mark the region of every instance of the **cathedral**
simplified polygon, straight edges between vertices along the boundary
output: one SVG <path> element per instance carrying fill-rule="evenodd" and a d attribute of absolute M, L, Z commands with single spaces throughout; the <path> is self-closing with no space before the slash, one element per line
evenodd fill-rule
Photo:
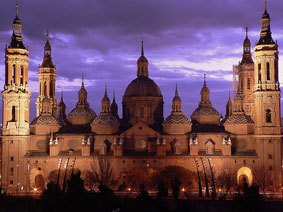
<path fill-rule="evenodd" d="M 278 72 L 278 44 L 273 40 L 270 26 L 271 20 L 266 8 L 261 18 L 261 30 L 259 39 L 255 44 L 253 56 L 247 29 L 243 45 L 243 53 L 241 61 L 234 69 L 238 79 L 237 88 L 235 94 L 229 97 L 226 107 L 226 114 L 223 118 L 214 107 L 210 97 L 209 83 L 204 75 L 203 87 L 200 92 L 200 101 L 189 118 L 182 111 L 182 100 L 177 85 L 172 101 L 172 112 L 164 118 L 163 107 L 163 96 L 159 87 L 150 77 L 149 62 L 145 55 L 142 42 L 141 55 L 137 61 L 137 76 L 127 87 L 124 93 L 122 103 L 122 118 L 118 114 L 118 107 L 114 97 L 112 103 L 108 97 L 106 85 L 104 96 L 101 101 L 101 107 L 100 112 L 92 110 L 88 102 L 88 98 L 96 98 L 89 95 L 83 79 L 77 98 L 77 105 L 66 115 L 66 107 L 62 94 L 59 102 L 56 98 L 56 67 L 52 60 L 52 50 L 48 32 L 44 50 L 43 62 L 39 67 L 39 90 L 36 102 L 36 118 L 30 121 L 30 101 L 31 95 L 28 78 L 29 68 L 29 51 L 23 41 L 22 32 L 22 25 L 16 5 L 16 15 L 12 27 L 13 31 L 10 44 L 5 48 L 5 84 L 2 93 L 2 103 L 3 116 L 1 134 L 1 187 L 7 192 L 14 192 L 27 191 L 34 188 L 43 189 L 48 181 L 50 173 L 56 171 L 60 167 L 62 171 L 74 167 L 80 170 L 83 176 L 86 171 L 90 169 L 92 163 L 102 157 L 110 159 L 114 174 L 119 179 L 123 179 L 123 175 L 132 169 L 149 170 L 158 170 L 171 165 L 180 166 L 195 172 L 197 171 L 196 161 L 204 161 L 213 166 L 213 171 L 216 175 L 228 167 L 233 168 L 239 184 L 244 180 L 250 185 L 255 181 L 254 168 L 263 166 L 271 175 L 271 179 L 268 185 L 270 190 L 279 192 L 282 186 L 281 167 L 280 87 Z"/>

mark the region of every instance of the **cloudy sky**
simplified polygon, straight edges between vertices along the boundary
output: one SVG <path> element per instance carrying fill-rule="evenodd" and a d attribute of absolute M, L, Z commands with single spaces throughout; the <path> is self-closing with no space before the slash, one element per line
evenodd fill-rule
<path fill-rule="evenodd" d="M 38 93 L 38 67 L 43 57 L 43 49 L 46 39 L 46 30 L 49 29 L 52 48 L 53 61 L 57 68 L 57 98 L 60 99 L 60 91 L 63 91 L 68 113 L 74 108 L 77 101 L 77 93 L 80 87 L 82 74 L 84 74 L 90 104 L 97 114 L 100 112 L 100 102 L 103 96 L 104 83 L 107 83 L 110 100 L 115 89 L 120 115 L 123 94 L 127 86 L 136 76 L 136 62 L 140 54 L 141 38 L 144 37 L 145 54 L 149 61 L 149 76 L 160 86 L 164 99 L 164 116 L 169 115 L 176 82 L 178 82 L 183 110 L 189 116 L 197 106 L 200 99 L 200 90 L 202 86 L 203 74 L 207 73 L 207 83 L 211 93 L 211 100 L 214 107 L 224 115 L 229 90 L 232 90 L 232 66 L 236 64 L 241 60 L 242 52 L 242 44 L 245 37 L 245 25 L 249 26 L 249 35 L 253 49 L 255 42 L 259 39 L 260 27 L 260 18 L 264 9 L 264 0 L 173 0 L 99 0 L 19 0 L 19 13 L 23 26 L 23 34 L 24 44 L 28 45 L 30 52 L 29 83 L 32 92 L 31 105 L 31 118 L 35 117 L 35 103 Z M 0 67 L 0 88 L 4 85 L 4 49 L 6 44 L 10 42 L 12 22 L 15 16 L 15 0 L 2 0 L 0 10 L 0 44 L 1 48 Z M 271 27 L 273 38 L 283 45 L 283 1 L 275 0 L 268 0 L 268 11 L 272 18 Z M 283 71 L 283 63 L 281 59 L 279 69 Z M 280 81 L 283 82 L 283 74 L 280 74 Z"/>

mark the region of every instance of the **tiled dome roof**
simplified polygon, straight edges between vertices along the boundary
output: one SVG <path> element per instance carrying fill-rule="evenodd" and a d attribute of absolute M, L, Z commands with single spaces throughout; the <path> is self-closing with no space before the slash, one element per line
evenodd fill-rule
<path fill-rule="evenodd" d="M 216 109 L 212 107 L 198 107 L 192 114 L 191 116 L 220 116 L 220 115 Z"/>
<path fill-rule="evenodd" d="M 117 118 L 111 114 L 107 114 L 109 115 L 100 115 L 93 120 L 92 124 L 95 125 L 119 125 L 119 122 Z"/>
<path fill-rule="evenodd" d="M 60 125 L 59 121 L 53 116 L 51 115 L 41 115 L 37 117 L 31 122 L 31 125 Z"/>
<path fill-rule="evenodd" d="M 184 115 L 172 115 L 172 114 L 168 116 L 164 121 L 165 124 L 186 124 L 190 122 L 190 120 Z"/>
<path fill-rule="evenodd" d="M 78 117 L 80 116 L 89 117 L 93 116 L 91 117 L 96 117 L 96 114 L 95 113 L 91 108 L 87 107 L 77 107 L 71 111 L 68 115 L 69 116 L 73 116 Z"/>
<path fill-rule="evenodd" d="M 251 117 L 245 114 L 233 114 L 228 117 L 223 119 L 222 122 L 224 124 L 250 124 L 254 123 Z"/>
<path fill-rule="evenodd" d="M 125 97 L 134 97 L 149 96 L 158 97 L 162 97 L 162 95 L 160 89 L 156 84 L 154 81 L 147 77 L 138 77 L 130 83 L 126 89 L 124 96 Z"/>

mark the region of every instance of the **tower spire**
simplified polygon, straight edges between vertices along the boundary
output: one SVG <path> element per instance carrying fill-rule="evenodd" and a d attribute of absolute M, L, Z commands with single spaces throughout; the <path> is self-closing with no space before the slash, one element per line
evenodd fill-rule
<path fill-rule="evenodd" d="M 142 36 L 142 41 L 141 42 L 142 46 L 141 51 L 141 56 L 144 56 L 144 50 L 143 46 L 144 40 L 143 42 L 143 38 Z"/>
<path fill-rule="evenodd" d="M 49 30 L 47 28 L 47 35 L 46 33 L 47 37 L 47 41 L 49 42 Z"/>
<path fill-rule="evenodd" d="M 246 39 L 248 39 L 248 26 L 246 24 Z"/>
<path fill-rule="evenodd" d="M 115 89 L 113 92 L 113 102 L 115 102 Z"/>
<path fill-rule="evenodd" d="M 206 87 L 206 73 L 204 73 L 204 83 L 203 87 Z"/>
<path fill-rule="evenodd" d="M 267 0 L 265 0 L 265 7 L 264 11 L 267 12 Z"/>
<path fill-rule="evenodd" d="M 19 5 L 18 4 L 18 0 L 16 3 L 16 18 L 19 18 L 18 11 Z"/>
<path fill-rule="evenodd" d="M 176 81 L 175 95 L 176 96 L 178 96 L 178 85 Z"/>
<path fill-rule="evenodd" d="M 107 98 L 107 84 L 105 82 L 105 95 Z"/>
<path fill-rule="evenodd" d="M 82 73 L 82 86 L 80 87 L 84 88 L 84 75 Z"/>

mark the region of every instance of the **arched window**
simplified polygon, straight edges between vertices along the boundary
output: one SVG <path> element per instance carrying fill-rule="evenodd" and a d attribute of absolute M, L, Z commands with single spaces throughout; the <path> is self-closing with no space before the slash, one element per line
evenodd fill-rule
<path fill-rule="evenodd" d="M 275 64 L 274 63 L 275 67 L 275 71 L 274 69 L 275 74 L 274 72 L 275 76 L 275 81 L 278 81 L 278 62 L 277 60 L 274 62 Z"/>
<path fill-rule="evenodd" d="M 267 62 L 267 80 L 270 80 L 270 64 L 271 63 Z"/>
<path fill-rule="evenodd" d="M 261 64 L 258 64 L 258 81 L 261 81 Z"/>
<path fill-rule="evenodd" d="M 13 71 L 12 75 L 13 73 L 12 79 L 12 83 L 15 83 L 15 65 L 13 65 Z"/>
<path fill-rule="evenodd" d="M 268 108 L 266 111 L 266 121 L 267 123 L 271 123 L 272 122 L 271 119 L 271 112 Z"/>
<path fill-rule="evenodd" d="M 25 67 L 21 66 L 21 71 L 20 80 L 20 84 L 23 85 L 23 78 L 24 72 L 24 68 Z"/>
<path fill-rule="evenodd" d="M 241 85 L 241 91 L 239 92 L 243 93 L 244 91 L 244 80 L 242 78 L 240 83 Z"/>
<path fill-rule="evenodd" d="M 16 107 L 14 106 L 12 106 L 12 121 L 16 121 Z"/>
<path fill-rule="evenodd" d="M 48 95 L 47 94 L 47 86 L 45 81 L 44 86 L 44 96 Z"/>

